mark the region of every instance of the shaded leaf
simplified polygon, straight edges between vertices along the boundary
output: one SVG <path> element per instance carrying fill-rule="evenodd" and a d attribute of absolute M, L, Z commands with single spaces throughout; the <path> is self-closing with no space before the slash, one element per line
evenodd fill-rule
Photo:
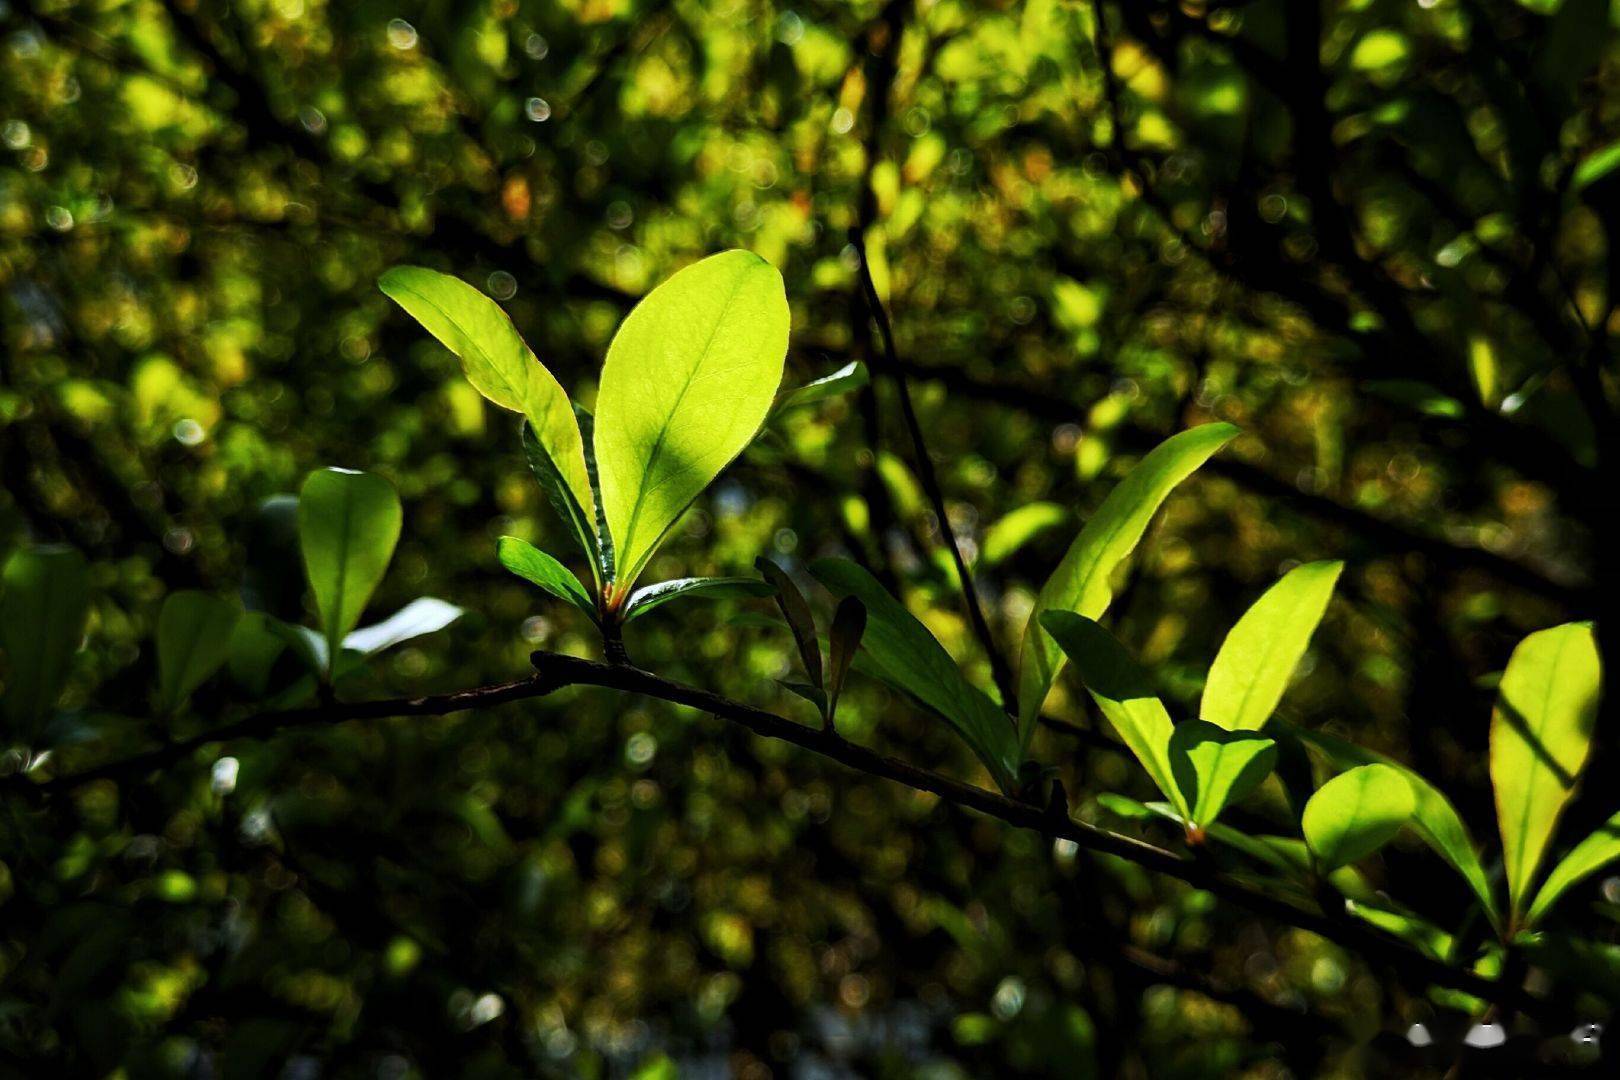
<path fill-rule="evenodd" d="M 1146 455 L 1118 485 L 1087 522 L 1038 596 L 1023 639 L 1019 689 L 1021 747 L 1028 748 L 1042 705 L 1063 661 L 1063 652 L 1046 631 L 1042 617 L 1046 611 L 1071 611 L 1091 620 L 1101 616 L 1112 600 L 1111 575 L 1138 543 L 1152 517 L 1172 489 L 1239 433 L 1234 425 L 1220 423 L 1199 426 L 1171 437 Z"/>
<path fill-rule="evenodd" d="M 1228 633 L 1210 669 L 1200 705 L 1200 718 L 1230 730 L 1259 730 L 1273 713 L 1327 606 L 1343 562 L 1315 562 L 1296 567 L 1274 584 L 1249 608 Z"/>
<path fill-rule="evenodd" d="M 552 458 L 536 438 L 533 427 L 525 420 L 521 425 L 520 440 L 531 471 L 554 511 L 563 522 L 591 567 L 598 589 L 611 578 L 611 544 L 604 548 L 598 526 L 595 499 L 582 507 Z"/>
<path fill-rule="evenodd" d="M 1067 611 L 1047 611 L 1041 617 L 1042 625 L 1068 657 L 1097 705 L 1161 791 L 1172 802 L 1185 821 L 1191 821 L 1191 812 L 1173 773 L 1169 748 L 1174 725 L 1146 673 L 1139 667 L 1113 635 L 1090 618 Z"/>
<path fill-rule="evenodd" d="M 774 266 L 748 251 L 736 250 L 709 257 L 676 273 L 641 300 L 623 322 L 613 340 L 602 371 L 597 402 L 594 444 L 603 510 L 616 549 L 618 586 L 628 589 L 686 507 L 753 438 L 765 418 L 781 378 L 790 319 L 781 276 Z"/>
<path fill-rule="evenodd" d="M 829 701 L 825 692 L 820 688 L 806 683 L 788 680 L 777 680 L 778 684 L 787 690 L 815 705 L 820 716 L 827 717 L 829 709 Z"/>
<path fill-rule="evenodd" d="M 29 743 L 39 737 L 45 719 L 51 714 L 70 672 L 71 662 L 82 641 L 89 604 L 89 572 L 85 557 L 70 547 L 51 545 L 19 549 L 8 558 L 0 575 L 0 643 L 6 656 L 6 678 L 0 703 L 13 734 Z"/>
<path fill-rule="evenodd" d="M 1532 927 L 1551 910 L 1565 892 L 1620 857 L 1620 813 L 1617 813 L 1569 852 L 1551 871 L 1536 896 L 1524 920 L 1526 928 Z"/>
<path fill-rule="evenodd" d="M 755 566 L 774 590 L 776 603 L 789 627 L 796 643 L 803 666 L 811 684 L 817 687 L 826 687 L 818 636 L 811 610 L 806 599 L 788 574 L 770 559 L 760 555 L 755 561 Z"/>
<path fill-rule="evenodd" d="M 1169 738 L 1168 753 L 1173 776 L 1191 813 L 1191 823 L 1201 828 L 1213 823 L 1228 804 L 1241 800 L 1269 776 L 1276 764 L 1277 752 L 1274 740 L 1247 732 L 1232 732 L 1203 720 L 1191 719 L 1176 725 Z"/>
<path fill-rule="evenodd" d="M 1400 771 L 1382 764 L 1369 764 L 1350 769 L 1326 782 L 1309 801 L 1302 817 L 1302 828 L 1306 841 L 1324 873 L 1367 857 L 1389 842 L 1412 818 L 1417 808 L 1411 787 Z"/>
<path fill-rule="evenodd" d="M 244 613 L 237 621 L 230 636 L 228 666 L 232 678 L 253 697 L 263 696 L 267 692 L 274 665 L 288 646 L 288 636 L 276 627 L 283 622 L 264 612 L 250 611 Z"/>
<path fill-rule="evenodd" d="M 829 721 L 835 716 L 838 703 L 847 674 L 864 634 L 867 620 L 866 608 L 858 597 L 851 595 L 842 598 L 836 608 L 831 628 L 829 657 L 831 670 L 828 682 L 829 704 L 827 714 Z"/>
<path fill-rule="evenodd" d="M 863 654 L 870 662 L 873 673 L 887 684 L 907 694 L 953 726 L 975 752 L 1003 791 L 1013 790 L 1018 764 L 1018 746 L 1009 717 L 984 693 L 970 683 L 934 636 L 865 570 L 845 559 L 822 559 L 810 565 L 810 572 L 832 593 L 841 598 L 853 595 L 861 601 L 867 612 L 866 630 L 862 640 Z"/>
<path fill-rule="evenodd" d="M 1511 913 L 1522 914 L 1543 855 L 1588 754 L 1599 696 L 1600 664 L 1594 632 L 1589 622 L 1561 625 L 1529 635 L 1515 649 L 1500 682 L 1490 730 L 1490 768 L 1503 844 Z"/>
<path fill-rule="evenodd" d="M 229 660 L 232 633 L 242 612 L 238 604 L 195 590 L 182 590 L 169 594 L 161 608 L 157 626 L 157 653 L 159 672 L 158 706 L 165 711 L 178 707 L 200 685 Z"/>
<path fill-rule="evenodd" d="M 1271 729 L 1318 748 L 1337 768 L 1346 769 L 1369 764 L 1381 764 L 1399 771 L 1407 782 L 1415 801 L 1412 824 L 1414 831 L 1464 879 L 1494 926 L 1501 927 L 1501 916 L 1472 837 L 1457 811 L 1445 795 L 1413 770 L 1378 753 L 1326 734 L 1273 724 Z"/>
<path fill-rule="evenodd" d="M 771 586 L 754 578 L 736 577 L 697 578 L 675 579 L 644 587 L 633 593 L 623 609 L 622 620 L 628 622 L 672 600 L 688 597 L 714 598 L 729 597 L 764 597 L 772 594 Z"/>
<path fill-rule="evenodd" d="M 312 472 L 301 487 L 298 509 L 299 538 L 306 574 L 315 596 L 325 637 L 327 658 L 335 656 L 344 637 L 357 625 L 365 607 L 388 567 L 402 527 L 402 509 L 397 493 L 387 481 L 375 475 L 343 469 L 329 468 Z"/>
<path fill-rule="evenodd" d="M 516 537 L 502 536 L 497 543 L 497 556 L 503 567 L 555 597 L 573 605 L 588 616 L 593 622 L 597 621 L 596 605 L 576 576 L 565 566 L 551 555 Z"/>

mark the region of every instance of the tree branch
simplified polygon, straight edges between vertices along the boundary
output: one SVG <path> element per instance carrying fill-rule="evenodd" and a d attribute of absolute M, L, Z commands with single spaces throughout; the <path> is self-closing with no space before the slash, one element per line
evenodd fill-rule
<path fill-rule="evenodd" d="M 1226 899 L 1253 912 L 1314 933 L 1421 982 L 1447 987 L 1514 1009 L 1553 1025 L 1568 1025 L 1572 1015 L 1568 1005 L 1536 997 L 1517 985 L 1507 985 L 1431 958 L 1350 917 L 1297 906 L 1277 895 L 1225 877 L 1209 861 L 1194 859 L 934 772 L 848 741 L 834 731 L 803 725 L 750 705 L 629 666 L 608 664 L 557 653 L 534 652 L 535 675 L 522 680 L 432 696 L 351 703 L 334 702 L 300 709 L 264 713 L 146 752 L 38 783 L 21 774 L 0 782 L 0 787 L 35 802 L 96 780 L 139 779 L 207 745 L 241 739 L 265 739 L 292 729 L 331 726 L 352 720 L 441 715 L 545 696 L 568 686 L 595 686 L 691 707 L 742 726 L 758 736 L 786 741 L 864 774 L 890 780 L 1011 825 L 1128 861 Z"/>

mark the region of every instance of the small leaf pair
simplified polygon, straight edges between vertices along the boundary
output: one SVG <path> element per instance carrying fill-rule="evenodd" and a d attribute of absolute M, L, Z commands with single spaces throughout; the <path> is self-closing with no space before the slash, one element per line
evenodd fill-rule
<path fill-rule="evenodd" d="M 1601 690 L 1601 667 L 1594 629 L 1590 623 L 1570 623 L 1532 633 L 1517 645 L 1501 678 L 1491 723 L 1490 767 L 1502 840 L 1509 901 L 1504 909 L 1498 902 L 1466 826 L 1445 796 L 1411 770 L 1356 746 L 1317 732 L 1296 731 L 1291 734 L 1319 749 L 1336 765 L 1351 770 L 1323 787 L 1311 803 L 1342 782 L 1341 790 L 1331 801 L 1335 817 L 1356 818 L 1352 828 L 1371 838 L 1384 834 L 1401 801 L 1389 773 L 1396 773 L 1411 793 L 1410 821 L 1418 835 L 1464 878 L 1494 927 L 1506 936 L 1536 928 L 1568 890 L 1620 856 L 1620 813 L 1570 850 L 1537 887 L 1538 871 L 1587 758 Z M 1375 764 L 1380 768 L 1374 790 L 1367 770 Z"/>
<path fill-rule="evenodd" d="M 838 702 L 849 670 L 866 629 L 867 611 L 859 597 L 844 595 L 838 603 L 830 630 L 828 666 L 823 667 L 819 638 L 809 604 L 790 576 L 774 562 L 762 556 L 756 560 L 756 567 L 761 573 L 793 635 L 808 679 L 807 683 L 781 681 L 785 688 L 816 705 L 822 716 L 825 730 L 833 730 Z"/>
<path fill-rule="evenodd" d="M 1174 725 L 1150 682 L 1114 637 L 1093 620 L 1069 611 L 1049 611 L 1042 615 L 1043 625 L 1076 666 L 1094 700 L 1186 822 L 1190 837 L 1197 840 L 1228 804 L 1242 798 L 1275 769 L 1278 755 L 1273 739 L 1253 735 L 1270 719 L 1324 612 L 1343 565 L 1337 561 L 1298 566 L 1269 588 L 1232 627 L 1211 666 L 1197 718 Z"/>
<path fill-rule="evenodd" d="M 250 612 L 232 620 L 224 659 L 220 659 L 214 635 L 226 622 L 229 603 L 216 598 L 178 593 L 169 599 L 160 618 L 160 662 L 168 640 L 174 681 L 165 680 L 165 698 L 174 706 L 224 662 L 235 679 L 256 696 L 267 692 L 276 661 L 289 647 L 319 680 L 329 684 L 355 670 L 368 658 L 388 648 L 444 628 L 461 616 L 462 609 L 433 597 L 418 598 L 378 624 L 356 628 L 389 565 L 401 531 L 403 511 L 396 491 L 384 478 L 347 469 L 329 468 L 312 472 L 301 487 L 296 514 L 298 539 L 305 575 L 315 599 L 321 631 L 293 625 L 262 612 Z"/>
<path fill-rule="evenodd" d="M 753 253 L 735 249 L 702 260 L 677 272 L 642 299 L 619 326 L 602 367 L 595 417 L 574 405 L 494 300 L 457 278 L 419 267 L 400 267 L 383 274 L 379 287 L 460 358 L 468 379 L 488 400 L 525 416 L 524 444 L 533 472 L 590 564 L 594 589 L 586 589 L 557 559 L 508 537 L 499 546 L 503 566 L 587 613 L 610 640 L 624 621 L 678 597 L 741 591 L 736 579 L 690 579 L 635 592 L 634 585 L 685 509 L 753 439 L 769 414 L 782 374 L 791 320 L 780 272 Z M 803 405 L 849 388 L 866 375 L 854 365 L 784 397 L 777 409 Z"/>
<path fill-rule="evenodd" d="M 497 553 L 502 566 L 515 575 L 532 583 L 551 595 L 572 605 L 594 623 L 601 625 L 597 606 L 576 577 L 558 560 L 519 538 L 504 535 L 498 542 Z M 754 579 L 737 577 L 675 579 L 640 588 L 631 593 L 619 616 L 619 623 L 627 623 L 671 600 L 686 597 L 758 597 L 772 594 L 772 587 Z"/>
<path fill-rule="evenodd" d="M 1198 842 L 1224 809 L 1253 791 L 1275 768 L 1277 753 L 1273 740 L 1244 730 L 1233 731 L 1205 720 L 1193 719 L 1174 724 L 1148 677 L 1113 635 L 1094 621 L 1069 611 L 1048 611 L 1042 617 L 1042 624 L 1075 666 L 1094 701 L 1176 811 L 1193 842 Z"/>
<path fill-rule="evenodd" d="M 867 571 L 847 559 L 823 559 L 810 564 L 810 573 L 839 600 L 854 597 L 866 610 L 863 668 L 946 722 L 968 743 L 999 787 L 1008 794 L 1015 790 L 1019 764 L 1019 749 L 1012 719 L 987 695 L 969 682 L 948 652 L 928 630 Z"/>

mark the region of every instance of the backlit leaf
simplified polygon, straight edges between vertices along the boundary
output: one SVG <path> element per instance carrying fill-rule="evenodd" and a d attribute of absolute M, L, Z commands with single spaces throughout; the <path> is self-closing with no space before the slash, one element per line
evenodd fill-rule
<path fill-rule="evenodd" d="M 1203 693 L 1199 717 L 1230 730 L 1259 730 L 1275 709 L 1324 612 L 1342 567 L 1342 562 L 1317 562 L 1296 567 L 1271 586 L 1232 627 L 1212 664 Z"/>
<path fill-rule="evenodd" d="M 715 598 L 728 597 L 763 597 L 773 594 L 770 585 L 757 579 L 742 577 L 697 577 L 668 580 L 638 589 L 631 595 L 623 610 L 623 621 L 628 622 L 672 600 L 689 597 Z"/>
<path fill-rule="evenodd" d="M 1112 600 L 1111 575 L 1138 544 L 1151 519 L 1171 490 L 1235 437 L 1239 430 L 1229 423 L 1203 425 L 1175 435 L 1148 453 L 1110 494 L 1085 525 L 1037 597 L 1023 640 L 1019 688 L 1021 746 L 1027 748 L 1049 689 L 1063 662 L 1063 652 L 1044 627 L 1042 616 L 1047 611 L 1074 612 L 1088 619 L 1100 618 Z"/>
<path fill-rule="evenodd" d="M 1192 824 L 1201 828 L 1213 823 L 1227 805 L 1242 799 L 1264 781 L 1276 765 L 1277 751 L 1273 740 L 1245 731 L 1233 732 L 1200 719 L 1188 719 L 1176 725 L 1169 738 L 1168 753 L 1173 776 L 1189 809 Z"/>
<path fill-rule="evenodd" d="M 681 270 L 642 299 L 625 319 L 609 347 L 597 398 L 594 444 L 603 510 L 616 549 L 619 588 L 628 589 L 686 507 L 753 438 L 765 418 L 781 379 L 790 319 L 781 276 L 772 265 L 750 252 L 737 250 L 713 256 Z"/>
<path fill-rule="evenodd" d="M 1411 787 L 1400 771 L 1380 763 L 1355 767 L 1331 779 L 1312 796 L 1302 815 L 1302 831 L 1323 873 L 1368 857 L 1395 837 L 1400 828 L 1411 820 L 1417 807 Z"/>
<path fill-rule="evenodd" d="M 1599 697 L 1600 667 L 1595 633 L 1590 623 L 1572 623 L 1529 634 L 1516 648 L 1500 681 L 1490 729 L 1490 768 L 1502 838 L 1511 913 L 1522 914 L 1546 847 L 1588 755 Z"/>
<path fill-rule="evenodd" d="M 503 567 L 555 597 L 573 605 L 595 622 L 598 617 L 595 603 L 575 575 L 551 555 L 516 537 L 502 536 L 497 544 L 497 556 Z"/>

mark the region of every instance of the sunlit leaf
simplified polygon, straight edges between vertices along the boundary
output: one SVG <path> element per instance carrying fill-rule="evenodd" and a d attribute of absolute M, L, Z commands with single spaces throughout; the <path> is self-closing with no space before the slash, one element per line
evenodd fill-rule
<path fill-rule="evenodd" d="M 575 575 L 551 555 L 516 537 L 502 536 L 497 543 L 497 556 L 503 567 L 555 597 L 573 605 L 595 622 L 598 617 L 595 603 Z"/>
<path fill-rule="evenodd" d="M 1161 791 L 1172 802 L 1185 821 L 1192 821 L 1191 810 L 1173 773 L 1169 750 L 1173 723 L 1146 673 L 1139 667 L 1113 635 L 1090 618 L 1068 611 L 1047 611 L 1041 617 L 1042 625 L 1068 657 L 1097 705 Z"/>
<path fill-rule="evenodd" d="M 1340 770 L 1369 764 L 1381 764 L 1399 771 L 1406 780 L 1414 798 L 1414 814 L 1411 824 L 1415 832 L 1464 879 L 1494 926 L 1501 925 L 1500 912 L 1473 839 L 1457 811 L 1444 794 L 1411 769 L 1380 754 L 1321 732 L 1298 729 L 1273 723 L 1272 728 L 1317 748 Z"/>
<path fill-rule="evenodd" d="M 1203 720 L 1189 719 L 1177 724 L 1169 737 L 1168 754 L 1173 777 L 1190 811 L 1191 824 L 1201 828 L 1213 823 L 1226 806 L 1245 797 L 1270 775 L 1276 764 L 1277 750 L 1273 740 L 1245 731 L 1230 731 Z"/>
<path fill-rule="evenodd" d="M 623 621 L 628 622 L 672 600 L 683 598 L 762 597 L 772 595 L 772 586 L 756 579 L 741 577 L 698 577 L 669 580 L 641 588 L 632 593 L 623 610 Z"/>
<path fill-rule="evenodd" d="M 1400 828 L 1411 820 L 1417 808 L 1411 787 L 1401 772 L 1383 764 L 1368 764 L 1351 769 L 1324 783 L 1307 804 L 1301 821 L 1304 837 L 1324 873 L 1367 857 L 1393 839 Z"/>
<path fill-rule="evenodd" d="M 756 559 L 755 566 L 774 589 L 776 603 L 789 627 L 798 649 L 800 658 L 811 685 L 818 687 L 826 687 L 818 636 L 813 616 L 806 599 L 788 574 L 768 558 L 761 556 Z"/>
<path fill-rule="evenodd" d="M 182 590 L 169 594 L 160 610 L 156 638 L 159 673 L 158 704 L 165 711 L 177 708 L 199 686 L 228 661 L 234 628 L 242 613 L 240 605 L 197 590 Z"/>
<path fill-rule="evenodd" d="M 462 608 L 435 597 L 421 597 L 414 600 L 383 621 L 354 631 L 347 635 L 342 644 L 345 651 L 368 657 L 418 637 L 433 633 L 450 625 L 464 613 Z"/>
<path fill-rule="evenodd" d="M 315 596 L 325 638 L 327 658 L 335 656 L 344 637 L 356 626 L 369 599 L 386 572 L 402 527 L 402 509 L 397 493 L 387 481 L 373 474 L 330 468 L 311 473 L 302 486 L 298 507 L 299 539 L 306 575 Z"/>
<path fill-rule="evenodd" d="M 1588 755 L 1599 697 L 1600 665 L 1595 633 L 1590 623 L 1572 623 L 1531 634 L 1518 644 L 1501 678 L 1490 728 L 1490 768 L 1503 844 L 1511 913 L 1522 914 L 1546 847 Z"/>
<path fill-rule="evenodd" d="M 1275 709 L 1324 612 L 1342 567 L 1342 562 L 1317 562 L 1296 567 L 1269 588 L 1242 616 L 1227 635 L 1211 667 L 1203 693 L 1199 717 L 1230 730 L 1259 730 Z"/>
<path fill-rule="evenodd" d="M 549 469 L 536 469 L 542 483 L 583 545 L 594 535 L 593 496 L 587 474 L 582 437 L 567 393 L 529 348 L 499 305 L 479 290 L 455 277 L 421 267 L 401 266 L 388 271 L 379 279 L 379 287 L 461 360 L 467 378 L 489 401 L 523 415 Z M 546 473 L 561 481 L 549 483 Z"/>
<path fill-rule="evenodd" d="M 68 676 L 73 656 L 81 645 L 89 604 L 89 574 L 86 559 L 73 548 L 52 545 L 20 549 L 11 555 L 0 574 L 0 643 L 5 655 L 5 685 L 0 701 L 12 735 L 29 742 L 39 737 L 43 721 L 51 714 Z"/>
<path fill-rule="evenodd" d="M 1172 489 L 1236 436 L 1239 430 L 1230 424 L 1208 424 L 1176 434 L 1147 454 L 1104 501 L 1087 522 L 1038 596 L 1023 639 L 1019 688 L 1021 746 L 1027 748 L 1047 694 L 1063 662 L 1063 652 L 1044 627 L 1042 614 L 1049 611 L 1071 611 L 1092 620 L 1101 616 L 1112 600 L 1111 576 L 1139 542 L 1152 517 Z"/>
<path fill-rule="evenodd" d="M 1526 928 L 1532 927 L 1542 919 L 1568 890 L 1620 857 L 1620 813 L 1617 813 L 1569 852 L 1549 873 L 1524 919 Z"/>
<path fill-rule="evenodd" d="M 619 588 L 628 589 L 686 507 L 754 437 L 767 413 L 781 378 L 789 330 L 789 313 L 781 276 L 772 265 L 750 252 L 738 250 L 715 255 L 681 270 L 642 299 L 620 325 L 603 366 L 596 408 L 594 444 L 603 510 L 616 548 Z"/>
<path fill-rule="evenodd" d="M 832 373 L 785 392 L 779 396 L 771 410 L 772 418 L 790 409 L 809 405 L 834 397 L 850 393 L 870 383 L 867 367 L 859 361 L 852 361 Z"/>
<path fill-rule="evenodd" d="M 950 655 L 930 632 L 865 570 L 845 559 L 822 559 L 810 565 L 810 572 L 837 597 L 855 596 L 866 607 L 867 621 L 861 645 L 874 673 L 887 684 L 907 694 L 946 721 L 962 736 L 1005 792 L 1013 789 L 1018 763 L 1017 739 L 1009 717 L 983 692 L 968 682 Z"/>

